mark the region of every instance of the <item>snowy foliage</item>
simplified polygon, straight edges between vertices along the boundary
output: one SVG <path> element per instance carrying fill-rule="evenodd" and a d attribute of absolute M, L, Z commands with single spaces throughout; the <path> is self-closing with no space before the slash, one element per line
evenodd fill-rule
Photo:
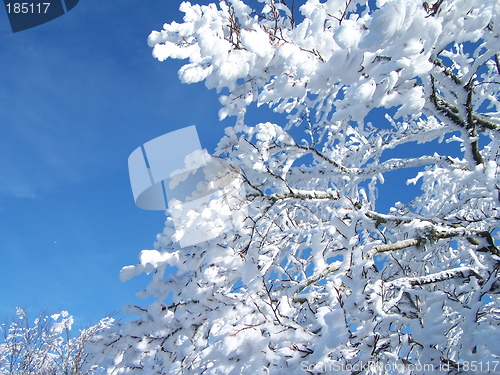
<path fill-rule="evenodd" d="M 40 313 L 34 321 L 30 323 L 27 311 L 18 307 L 16 313 L 10 320 L 6 319 L 0 327 L 2 338 L 0 342 L 0 375 L 91 375 L 101 373 L 102 368 L 91 364 L 84 372 L 83 368 L 86 364 L 87 354 L 85 350 L 86 343 L 98 332 L 110 326 L 114 320 L 110 318 L 104 318 L 96 325 L 81 331 L 78 337 L 71 337 L 70 333 L 74 318 L 65 311 L 49 316 Z"/>
<path fill-rule="evenodd" d="M 434 4 L 417 0 L 321 0 L 294 1 L 260 0 L 249 5 L 240 0 L 229 0 L 207 6 L 181 4 L 185 22 L 166 24 L 161 32 L 152 32 L 148 40 L 156 59 L 190 59 L 178 72 L 184 83 L 203 81 L 221 94 L 220 118 L 236 116 L 236 125 L 226 129 L 215 154 L 238 167 L 247 193 L 240 206 L 249 214 L 229 232 L 213 240 L 183 249 L 172 238 L 174 232 L 171 217 L 155 243 L 156 250 L 142 250 L 139 264 L 122 269 L 122 281 L 143 273 L 152 273 L 152 281 L 139 295 L 158 299 L 147 307 L 125 306 L 124 311 L 139 318 L 116 325 L 93 341 L 94 359 L 114 374 L 195 374 L 322 373 L 324 365 L 341 364 L 355 370 L 338 373 L 385 373 L 381 368 L 359 367 L 369 362 L 407 367 L 405 373 L 426 373 L 414 365 L 448 366 L 453 374 L 461 371 L 457 366 L 476 361 L 493 366 L 500 356 L 499 251 L 495 244 L 499 224 L 500 190 L 499 172 L 500 4 L 497 0 L 437 0 Z M 422 194 L 407 202 L 393 202 L 390 212 L 377 212 L 377 190 L 385 176 L 418 166 L 418 175 L 408 182 L 420 185 Z M 246 124 L 246 108 L 252 103 L 269 106 L 288 117 L 284 124 Z M 430 141 L 461 143 L 460 155 L 428 152 Z M 418 149 L 419 157 L 391 158 L 390 150 Z M 375 108 L 386 113 L 385 120 L 372 115 Z"/>

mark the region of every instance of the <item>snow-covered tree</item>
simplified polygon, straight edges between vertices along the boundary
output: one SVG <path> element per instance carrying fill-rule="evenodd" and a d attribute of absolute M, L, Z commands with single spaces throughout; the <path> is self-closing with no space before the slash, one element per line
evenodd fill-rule
<path fill-rule="evenodd" d="M 209 241 L 181 249 L 170 216 L 153 249 L 141 251 L 139 264 L 122 269 L 123 281 L 142 273 L 152 273 L 152 280 L 140 295 L 157 299 L 147 307 L 125 306 L 124 311 L 139 316 L 136 320 L 116 325 L 93 341 L 94 360 L 103 363 L 112 374 L 195 374 L 320 373 L 331 369 L 345 374 L 402 373 L 428 374 L 431 370 L 455 372 L 500 372 L 499 250 L 494 243 L 499 225 L 500 189 L 499 173 L 500 3 L 496 0 L 376 0 L 304 0 L 261 0 L 247 4 L 239 0 L 226 0 L 206 7 L 183 2 L 184 22 L 165 24 L 161 32 L 152 32 L 148 40 L 156 59 L 190 59 L 178 72 L 182 83 L 202 82 L 221 93 L 219 117 L 236 116 L 236 126 L 227 128 L 214 155 L 238 168 L 246 193 L 238 208 L 247 213 L 231 230 Z M 377 210 L 377 190 L 385 176 L 416 166 L 419 174 L 407 182 L 420 185 L 422 194 L 407 202 L 393 202 L 390 211 Z M 284 123 L 248 124 L 244 112 L 255 101 L 287 116 Z M 448 147 L 431 151 L 430 142 L 459 142 L 461 153 L 447 154 Z M 388 155 L 394 149 L 403 157 L 397 158 Z M 205 216 L 207 225 L 217 212 Z"/>
<path fill-rule="evenodd" d="M 2 335 L 0 339 L 0 375 L 90 375 L 102 373 L 102 368 L 96 365 L 90 365 L 84 373 L 82 369 L 88 355 L 84 347 L 94 335 L 111 325 L 113 321 L 111 318 L 104 318 L 97 325 L 81 330 L 77 337 L 73 337 L 70 333 L 74 318 L 65 311 L 47 317 L 45 313 L 41 313 L 31 322 L 25 309 L 17 308 L 16 313 L 12 318 L 8 318 L 1 324 L 0 329 Z"/>

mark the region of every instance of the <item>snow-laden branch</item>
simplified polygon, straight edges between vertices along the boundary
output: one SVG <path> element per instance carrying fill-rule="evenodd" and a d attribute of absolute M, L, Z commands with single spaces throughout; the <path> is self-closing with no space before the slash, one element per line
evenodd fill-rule
<path fill-rule="evenodd" d="M 376 246 L 366 253 L 365 258 L 369 259 L 376 255 L 380 253 L 405 249 L 414 246 L 418 246 L 421 240 L 418 239 L 409 239 L 390 244 Z"/>
<path fill-rule="evenodd" d="M 412 222 L 418 222 L 420 226 L 426 229 L 416 238 L 408 239 L 389 244 L 378 245 L 369 250 L 365 255 L 365 259 L 370 259 L 374 256 L 380 253 L 406 249 L 414 246 L 417 247 L 430 243 L 435 243 L 440 240 L 447 239 L 466 238 L 468 242 L 476 246 L 483 245 L 476 251 L 488 251 L 497 256 L 500 256 L 500 251 L 496 246 L 493 238 L 490 232 L 486 231 L 455 226 L 450 228 L 443 227 L 443 225 L 435 222 L 400 217 L 396 218 L 368 211 L 366 214 L 367 217 L 375 221 L 377 225 L 391 223 L 395 226 L 399 226 L 403 223 L 407 225 Z"/>
<path fill-rule="evenodd" d="M 467 267 L 457 267 L 457 268 L 419 277 L 410 277 L 402 278 L 385 283 L 386 288 L 394 287 L 409 286 L 418 286 L 435 283 L 457 278 L 469 278 L 473 276 L 477 279 L 482 279 L 482 276 L 475 270 L 471 268 Z"/>
<path fill-rule="evenodd" d="M 123 269 L 123 279 L 150 272 L 151 282 L 139 295 L 156 299 L 147 306 L 127 309 L 138 318 L 117 325 L 95 340 L 94 358 L 106 364 L 110 373 L 222 373 L 303 373 L 305 360 L 310 374 L 324 371 L 308 367 L 313 363 L 333 364 L 340 357 L 344 365 L 376 363 L 382 366 L 430 365 L 422 373 L 438 369 L 443 365 L 493 361 L 500 356 L 498 313 L 498 251 L 495 240 L 500 230 L 500 139 L 496 136 L 500 122 L 500 72 L 498 49 L 500 7 L 497 0 L 442 0 L 431 2 L 416 0 L 283 1 L 265 0 L 250 6 L 242 0 L 228 0 L 205 6 L 184 2 L 180 7 L 185 16 L 182 23 L 166 23 L 161 31 L 151 33 L 148 40 L 156 59 L 178 58 L 190 60 L 178 71 L 181 82 L 203 82 L 220 93 L 220 119 L 235 115 L 236 125 L 227 128 L 214 153 L 235 167 L 246 190 L 230 210 L 236 218 L 228 229 L 212 240 L 184 248 L 178 245 L 179 236 L 169 216 L 155 243 L 155 250 L 141 252 L 139 264 Z M 417 177 L 407 180 L 421 189 L 414 197 L 395 198 L 392 192 L 405 187 L 393 183 L 377 197 L 378 186 L 387 174 L 396 174 L 413 167 Z M 256 124 L 247 115 L 248 106 L 266 104 L 287 118 Z M 191 215 L 199 231 L 208 230 L 225 207 L 215 203 L 200 216 Z M 459 151 L 446 145 L 454 140 L 460 143 Z M 385 370 L 362 368 L 375 375 Z"/>

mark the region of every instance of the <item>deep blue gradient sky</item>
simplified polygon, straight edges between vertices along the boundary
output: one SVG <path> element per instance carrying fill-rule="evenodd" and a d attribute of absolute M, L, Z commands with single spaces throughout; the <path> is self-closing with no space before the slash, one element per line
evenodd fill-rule
<path fill-rule="evenodd" d="M 136 263 L 141 249 L 151 249 L 157 233 L 163 229 L 164 211 L 141 211 L 134 204 L 128 174 L 127 160 L 130 153 L 141 144 L 167 132 L 195 124 L 203 146 L 212 151 L 229 122 L 221 123 L 217 119 L 218 98 L 202 85 L 181 85 L 176 76 L 181 61 L 159 62 L 153 58 L 146 38 L 153 29 L 159 30 L 165 22 L 182 21 L 182 13 L 177 10 L 181 1 L 143 0 L 124 0 L 109 2 L 82 0 L 74 9 L 58 19 L 30 30 L 12 34 L 5 11 L 0 9 L 0 180 L 0 317 L 12 313 L 16 306 L 26 306 L 34 315 L 42 308 L 67 310 L 79 321 L 96 321 L 108 312 L 119 310 L 125 302 L 137 302 L 134 291 L 146 286 L 146 279 L 121 283 L 118 278 L 120 267 Z"/>
<path fill-rule="evenodd" d="M 182 0 L 122 0 L 118 1 L 82 0 L 73 10 L 58 19 L 30 30 L 12 34 L 5 11 L 0 9 L 0 159 L 0 318 L 14 312 L 16 306 L 27 307 L 33 316 L 41 309 L 66 310 L 75 317 L 78 326 L 97 321 L 107 313 L 120 310 L 125 303 L 145 303 L 135 297 L 135 291 L 146 286 L 148 278 L 143 276 L 124 283 L 119 282 L 119 271 L 124 266 L 135 264 L 142 249 L 151 249 L 157 233 L 162 232 L 165 215 L 163 211 L 144 211 L 135 206 L 129 181 L 127 160 L 130 153 L 145 142 L 168 132 L 196 124 L 202 145 L 212 153 L 226 126 L 234 124 L 234 118 L 219 123 L 217 113 L 220 107 L 215 90 L 209 91 L 202 84 L 182 85 L 177 78 L 177 71 L 183 62 L 170 60 L 160 63 L 152 57 L 146 38 L 152 30 L 160 30 L 165 22 L 182 22 L 182 13 L 177 10 Z M 263 121 L 278 121 L 279 117 L 261 107 L 247 118 L 248 126 Z M 387 175 L 386 186 L 401 195 L 408 189 L 402 179 L 397 187 Z"/>

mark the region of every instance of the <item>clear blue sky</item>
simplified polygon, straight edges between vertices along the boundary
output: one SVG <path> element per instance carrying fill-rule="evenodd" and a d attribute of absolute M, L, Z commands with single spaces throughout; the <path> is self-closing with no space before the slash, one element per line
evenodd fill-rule
<path fill-rule="evenodd" d="M 226 126 L 234 124 L 234 118 L 219 123 L 217 113 L 220 107 L 215 90 L 208 91 L 203 84 L 181 85 L 176 74 L 183 62 L 170 60 L 160 63 L 152 57 L 146 38 L 152 30 L 160 30 L 165 22 L 182 22 L 182 13 L 177 10 L 182 0 L 122 0 L 118 1 L 80 0 L 79 4 L 64 16 L 35 28 L 12 35 L 5 10 L 0 9 L 0 200 L 0 318 L 13 313 L 16 306 L 26 306 L 33 316 L 42 308 L 68 310 L 75 318 L 78 326 L 97 321 L 106 314 L 120 309 L 127 302 L 145 304 L 135 296 L 135 291 L 146 286 L 149 277 L 143 276 L 124 283 L 119 282 L 119 271 L 124 266 L 135 264 L 142 249 L 152 249 L 156 234 L 162 231 L 165 216 L 163 211 L 143 211 L 135 206 L 129 182 L 127 160 L 130 153 L 143 143 L 170 131 L 196 124 L 202 145 L 212 153 Z M 246 119 L 249 126 L 262 121 L 277 121 L 278 116 L 269 116 L 269 111 L 262 107 Z M 397 190 L 400 195 L 406 190 L 403 178 Z M 391 177 L 386 175 L 386 185 L 392 186 Z"/>
<path fill-rule="evenodd" d="M 141 249 L 151 249 L 157 233 L 162 232 L 165 214 L 161 211 L 143 211 L 135 206 L 129 182 L 127 160 L 130 153 L 141 144 L 167 132 L 196 124 L 202 145 L 212 152 L 229 121 L 221 124 L 216 117 L 219 105 L 216 94 L 205 89 L 203 84 L 182 86 L 176 77 L 181 61 L 159 62 L 152 57 L 146 38 L 153 29 L 160 30 L 165 22 L 182 21 L 182 13 L 178 11 L 180 0 L 122 0 L 118 1 L 82 0 L 74 9 L 58 19 L 32 29 L 12 34 L 3 5 L 0 11 L 0 238 L 0 318 L 12 313 L 16 306 L 27 306 L 33 315 L 41 308 L 68 310 L 79 322 L 96 321 L 108 312 L 120 310 L 125 302 L 139 302 L 134 291 L 147 285 L 147 277 L 121 284 L 118 278 L 121 267 L 136 263 Z"/>

